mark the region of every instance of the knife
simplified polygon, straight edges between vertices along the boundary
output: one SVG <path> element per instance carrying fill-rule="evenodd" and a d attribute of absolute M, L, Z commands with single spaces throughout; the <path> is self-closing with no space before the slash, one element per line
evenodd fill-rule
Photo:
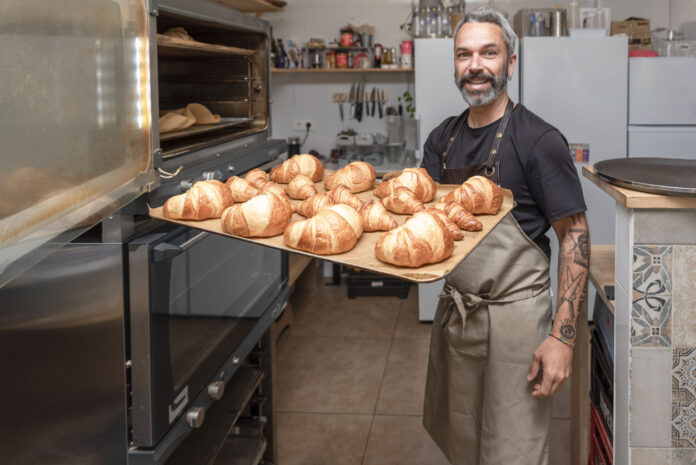
<path fill-rule="evenodd" d="M 364 84 L 358 84 L 357 100 L 356 107 L 356 118 L 359 123 L 362 119 L 363 107 L 363 102 Z"/>
<path fill-rule="evenodd" d="M 384 90 L 380 90 L 379 93 L 378 105 L 379 117 L 381 120 L 383 117 L 383 106 L 385 95 Z"/>
<path fill-rule="evenodd" d="M 350 108 L 350 112 L 349 113 L 350 119 L 353 119 L 355 114 L 355 107 L 356 85 L 354 82 L 351 86 L 349 97 Z"/>
<path fill-rule="evenodd" d="M 370 116 L 374 117 L 375 116 L 376 96 L 376 89 L 374 86 L 372 89 L 370 98 L 371 106 Z"/>

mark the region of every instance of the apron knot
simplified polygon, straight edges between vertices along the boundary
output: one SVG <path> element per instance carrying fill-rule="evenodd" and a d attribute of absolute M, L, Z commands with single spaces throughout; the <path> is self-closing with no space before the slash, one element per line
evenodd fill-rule
<path fill-rule="evenodd" d="M 463 294 L 447 282 L 439 296 L 439 297 L 452 299 L 462 319 L 463 326 L 466 324 L 467 314 L 472 313 L 478 310 L 482 304 L 490 302 L 488 300 L 478 295 L 469 293 Z M 445 322 L 447 319 L 443 319 Z"/>

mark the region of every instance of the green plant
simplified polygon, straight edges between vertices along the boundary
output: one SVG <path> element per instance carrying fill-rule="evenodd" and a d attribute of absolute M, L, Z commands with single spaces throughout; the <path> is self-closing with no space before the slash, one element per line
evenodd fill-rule
<path fill-rule="evenodd" d="M 400 105 L 402 102 L 402 98 L 405 105 L 405 110 L 409 115 L 410 118 L 413 118 L 415 113 L 416 108 L 415 108 L 413 96 L 411 95 L 410 91 L 406 90 L 402 95 L 397 98 Z"/>

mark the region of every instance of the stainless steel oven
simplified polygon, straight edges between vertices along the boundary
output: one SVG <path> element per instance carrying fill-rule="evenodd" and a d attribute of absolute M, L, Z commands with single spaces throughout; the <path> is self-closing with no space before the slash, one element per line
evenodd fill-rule
<path fill-rule="evenodd" d="M 182 227 L 164 226 L 128 242 L 129 324 L 130 331 L 131 443 L 136 448 L 154 448 L 178 421 L 182 433 L 201 426 L 206 411 L 227 383 L 237 367 L 279 313 L 287 295 L 286 255 L 275 250 Z M 169 442 L 178 438 L 175 431 Z"/>

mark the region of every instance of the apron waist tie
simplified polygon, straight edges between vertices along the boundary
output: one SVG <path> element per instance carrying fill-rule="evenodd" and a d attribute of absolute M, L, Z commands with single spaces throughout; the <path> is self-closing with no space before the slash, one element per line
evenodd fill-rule
<path fill-rule="evenodd" d="M 537 285 L 517 291 L 508 294 L 499 298 L 493 299 L 488 298 L 486 294 L 481 295 L 470 293 L 462 293 L 449 283 L 445 283 L 442 291 L 439 295 L 440 298 L 449 298 L 453 300 L 462 319 L 463 328 L 466 324 L 467 314 L 475 312 L 483 305 L 508 303 L 532 298 L 550 287 L 550 281 L 546 281 L 542 286 Z M 445 325 L 450 318 L 442 318 L 443 325 Z"/>

